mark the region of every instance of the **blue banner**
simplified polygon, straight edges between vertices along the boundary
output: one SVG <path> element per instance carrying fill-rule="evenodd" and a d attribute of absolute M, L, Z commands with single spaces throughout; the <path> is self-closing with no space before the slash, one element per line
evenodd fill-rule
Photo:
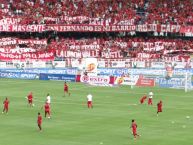
<path fill-rule="evenodd" d="M 76 75 L 78 71 L 77 72 L 77 68 L 61 68 L 63 69 L 59 68 L 61 69 L 55 68 L 57 69 L 41 68 L 37 68 L 33 69 L 0 69 L 3 71 L 11 72 L 15 72 L 30 73 L 34 73 L 38 74 L 42 73 L 53 74 L 63 74 Z"/>
<path fill-rule="evenodd" d="M 39 75 L 34 73 L 29 73 L 15 72 L 4 72 L 0 71 L 0 78 L 5 78 L 20 79 L 39 79 Z"/>
<path fill-rule="evenodd" d="M 165 76 L 166 70 L 164 69 L 158 68 L 160 69 L 156 68 L 98 68 L 98 70 L 97 70 L 99 75 L 106 75 L 111 76 L 109 75 L 116 76 L 126 75 L 128 74 L 139 75 L 141 74 L 146 75 L 163 76 Z M 191 72 L 189 73 L 193 74 L 193 69 L 174 69 L 173 74 L 174 75 L 183 75 L 187 72 Z"/>
<path fill-rule="evenodd" d="M 138 75 L 142 74 L 145 75 L 163 76 L 165 75 L 166 70 L 164 69 L 158 68 L 160 69 L 152 68 L 135 68 L 137 69 L 131 68 L 98 68 L 98 75 L 113 76 L 120 76 L 129 74 Z M 16 72 L 29 73 L 34 73 L 38 74 L 42 73 L 49 74 L 64 74 L 73 75 L 77 75 L 78 71 L 78 69 L 76 68 L 56 68 L 54 69 L 50 68 L 37 68 L 33 69 L 0 69 L 0 71 Z M 173 74 L 174 75 L 184 75 L 186 71 L 187 72 L 191 72 L 192 75 L 193 73 L 193 69 L 174 69 Z"/>
<path fill-rule="evenodd" d="M 61 80 L 71 82 L 75 82 L 76 76 L 77 75 L 73 75 L 61 74 L 50 74 L 40 73 L 40 75 L 39 79 L 42 80 Z"/>
<path fill-rule="evenodd" d="M 185 79 L 183 78 L 172 78 L 168 80 L 164 78 L 158 78 L 157 77 L 156 82 L 160 87 L 173 88 L 181 88 L 185 87 Z"/>

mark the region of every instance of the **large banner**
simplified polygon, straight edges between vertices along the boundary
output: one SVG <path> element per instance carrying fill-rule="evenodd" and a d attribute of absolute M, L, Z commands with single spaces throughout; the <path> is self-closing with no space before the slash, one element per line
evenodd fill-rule
<path fill-rule="evenodd" d="M 14 45 L 19 44 L 30 44 L 43 45 L 47 45 L 47 40 L 45 39 L 38 40 L 34 39 L 22 39 L 16 38 L 12 37 L 14 38 L 10 37 L 6 37 L 8 38 L 1 38 L 0 41 L 0 46 Z"/>
<path fill-rule="evenodd" d="M 51 74 L 63 74 L 72 75 L 76 75 L 78 71 L 77 68 L 63 68 L 61 69 L 57 68 L 53 69 L 43 68 L 27 69 L 27 68 L 25 69 L 1 69 L 1 71 L 12 72 L 32 73 L 38 74 L 42 73 Z"/>
<path fill-rule="evenodd" d="M 60 25 L 56 24 L 44 25 L 46 24 L 32 25 L 25 25 L 17 24 L 22 21 L 22 17 L 17 17 L 19 18 L 4 18 L 0 20 L 0 31 L 15 32 L 37 32 L 52 31 L 50 30 L 64 32 L 69 31 L 67 32 L 78 31 L 84 31 L 88 32 L 88 31 L 92 32 L 117 31 L 129 31 L 136 32 L 134 31 L 143 32 L 166 32 L 177 33 L 175 32 L 184 33 L 189 33 L 193 34 L 193 26 L 170 25 L 151 24 L 135 25 L 134 26 L 135 20 L 136 19 L 133 19 L 121 21 L 116 25 L 104 25 L 104 23 L 90 24 L 78 24 L 72 25 L 74 24 L 68 25 L 62 24 Z M 43 20 L 46 21 L 51 21 L 55 23 L 59 20 L 71 22 L 72 23 L 88 21 L 98 22 L 98 19 L 92 18 L 85 16 L 76 16 L 72 17 L 66 16 L 61 16 L 58 18 L 48 17 L 44 17 Z"/>
<path fill-rule="evenodd" d="M 116 77 L 115 82 L 115 84 L 120 85 L 132 85 L 132 86 L 137 84 L 137 82 L 139 78 L 139 77 L 140 76 L 136 75 L 134 76 L 130 77 L 132 76 L 126 77 Z"/>
<path fill-rule="evenodd" d="M 146 87 L 144 86 L 151 87 L 155 86 L 155 82 L 154 79 L 146 78 L 143 77 L 138 75 L 131 75 L 133 76 L 123 77 L 116 77 L 115 82 L 115 84 L 122 85 L 126 85 L 139 86 Z"/>
<path fill-rule="evenodd" d="M 97 58 L 86 58 L 85 61 L 85 71 L 89 74 L 87 75 L 92 75 L 96 76 L 97 74 L 97 69 L 98 65 Z"/>
<path fill-rule="evenodd" d="M 16 72 L 6 72 L 0 71 L 0 78 L 4 78 L 19 79 L 39 79 L 39 75 L 34 73 L 30 73 Z"/>
<path fill-rule="evenodd" d="M 183 78 L 174 78 L 168 79 L 162 78 L 158 78 L 157 77 L 156 82 L 160 87 L 171 88 L 184 88 L 185 86 L 185 79 Z"/>
<path fill-rule="evenodd" d="M 43 61 L 50 60 L 54 60 L 54 52 L 50 51 L 51 52 L 43 52 L 25 53 L 19 54 L 21 53 L 6 53 L 0 52 L 0 60 L 6 61 L 17 60 L 22 60 L 20 61 L 25 60 L 45 60 Z"/>
<path fill-rule="evenodd" d="M 50 74 L 40 73 L 40 75 L 39 79 L 42 80 L 59 80 L 71 82 L 75 82 L 76 75 L 75 77 L 75 75 L 71 75 L 59 74 Z"/>
<path fill-rule="evenodd" d="M 104 76 L 91 76 L 81 75 L 77 75 L 76 80 L 76 82 L 81 82 L 91 84 L 104 84 L 105 85 L 114 84 L 114 77 Z"/>
<path fill-rule="evenodd" d="M 185 33 L 189 32 L 193 33 L 193 31 L 192 26 L 171 25 L 165 25 L 153 24 L 133 25 L 101 25 L 81 24 L 74 24 L 69 25 L 63 24 L 50 24 L 46 25 L 42 24 L 34 25 L 36 24 L 30 25 L 25 25 L 17 24 L 13 23 L 7 24 L 0 23 L 0 31 L 3 32 L 43 32 L 48 31 L 67 32 L 121 32 L 119 31 L 126 32 L 161 32 L 180 33 Z"/>

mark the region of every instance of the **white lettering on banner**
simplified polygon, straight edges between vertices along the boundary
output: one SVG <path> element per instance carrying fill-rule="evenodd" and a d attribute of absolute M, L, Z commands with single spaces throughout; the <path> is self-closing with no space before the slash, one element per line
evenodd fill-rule
<path fill-rule="evenodd" d="M 76 50 L 79 49 L 99 49 L 100 47 L 100 45 L 98 44 L 92 44 L 90 45 L 70 45 L 69 47 L 70 51 L 72 49 Z"/>
<path fill-rule="evenodd" d="M 109 84 L 110 82 L 110 78 L 107 76 L 89 76 L 81 75 L 80 80 L 80 81 L 85 83 L 100 84 Z"/>
<path fill-rule="evenodd" d="M 62 57 L 71 57 L 75 58 L 90 57 L 98 57 L 99 55 L 99 50 L 92 50 L 76 51 L 68 51 L 60 50 L 56 50 L 56 55 Z M 120 51 L 118 52 L 111 52 L 105 53 L 107 52 L 102 52 L 102 57 L 109 58 L 123 58 L 123 56 L 122 56 Z"/>
<path fill-rule="evenodd" d="M 179 25 L 161 25 L 161 32 L 179 32 L 180 31 L 180 27 L 182 26 Z"/>
<path fill-rule="evenodd" d="M 154 68 L 165 68 L 165 62 L 151 62 L 151 67 Z"/>
<path fill-rule="evenodd" d="M 0 25 L 11 25 L 16 24 L 22 19 L 20 18 L 5 18 L 0 20 Z"/>
<path fill-rule="evenodd" d="M 31 53 L 24 53 L 20 54 L 16 53 L 4 53 L 0 52 L 0 60 L 6 60 L 4 61 L 11 60 L 18 60 L 33 59 L 48 60 L 53 60 L 54 58 L 54 53 L 52 52 L 48 52 L 44 53 L 46 52 Z"/>
<path fill-rule="evenodd" d="M 84 24 L 60 25 L 56 24 L 44 25 L 17 25 L 17 22 L 13 22 L 9 21 L 11 22 L 4 22 L 0 23 L 0 31 L 17 32 L 37 32 L 50 31 L 67 32 L 71 32 L 75 31 L 84 32 L 82 31 L 89 32 L 94 32 L 117 31 L 136 32 L 159 32 L 182 33 L 186 33 L 190 31 L 192 32 L 193 30 L 192 26 L 184 26 L 181 28 L 182 26 L 180 25 L 160 25 L 154 24 L 134 25 L 108 25 L 96 24 L 98 25 Z"/>
<path fill-rule="evenodd" d="M 12 25 L 12 32 L 42 32 L 46 30 L 45 25 Z"/>
<path fill-rule="evenodd" d="M 132 47 L 137 47 L 142 46 L 145 51 L 158 51 L 162 50 L 166 47 L 168 46 L 175 47 L 176 47 L 176 43 L 174 42 L 165 42 L 157 41 L 155 42 L 134 42 L 130 43 L 132 44 Z"/>

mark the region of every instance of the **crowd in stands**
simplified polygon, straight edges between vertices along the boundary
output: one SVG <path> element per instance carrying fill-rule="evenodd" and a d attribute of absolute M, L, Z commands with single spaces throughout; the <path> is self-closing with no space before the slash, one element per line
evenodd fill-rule
<path fill-rule="evenodd" d="M 0 19 L 9 18 L 20 18 L 19 24 L 86 24 L 109 25 L 114 24 L 118 25 L 120 24 L 124 25 L 131 24 L 168 24 L 189 25 L 193 25 L 193 2 L 190 0 L 0 0 Z"/>
<path fill-rule="evenodd" d="M 193 26 L 193 0 L 0 0 L 0 20 L 3 20 L 7 18 L 14 18 L 18 20 L 16 23 L 25 25 L 26 24 L 59 24 L 74 25 L 78 24 L 101 25 L 124 25 L 147 24 L 170 24 L 188 26 Z M 99 58 L 102 52 L 112 52 L 121 51 L 124 57 L 136 57 L 138 53 L 153 53 L 160 54 L 160 56 L 175 52 L 182 53 L 192 53 L 193 43 L 191 40 L 179 38 L 150 37 L 146 36 L 140 37 L 136 35 L 134 37 L 128 36 L 119 37 L 118 34 L 114 37 L 106 35 L 107 34 L 95 37 L 85 37 L 83 36 L 79 38 L 73 37 L 62 37 L 58 35 L 52 37 L 52 31 L 46 37 L 40 34 L 40 37 L 32 37 L 27 33 L 21 36 L 29 35 L 20 39 L 33 39 L 40 40 L 46 38 L 47 42 L 42 44 L 30 43 L 20 44 L 16 43 L 12 44 L 7 44 L 2 41 L 2 39 L 7 37 L 14 38 L 20 37 L 20 35 L 14 36 L 15 34 L 11 36 L 5 36 L 1 35 L 0 42 L 0 48 L 1 52 L 6 50 L 28 48 L 27 50 L 32 51 L 62 50 L 63 51 L 83 51 L 98 50 L 99 52 Z M 3 25 L 4 21 L 0 21 L 1 25 Z"/>
<path fill-rule="evenodd" d="M 136 57 L 137 53 L 146 53 L 155 54 L 166 55 L 169 53 L 177 52 L 180 53 L 185 53 L 190 54 L 188 53 L 193 52 L 193 42 L 190 40 L 175 39 L 161 38 L 153 37 L 149 38 L 139 37 L 116 37 L 112 39 L 112 37 L 104 37 L 82 38 L 79 39 L 71 37 L 67 38 L 57 37 L 55 39 L 51 39 L 49 43 L 37 44 L 32 43 L 20 44 L 16 43 L 14 44 L 10 44 L 6 45 L 2 43 L 0 43 L 0 48 L 11 49 L 15 48 L 17 52 L 21 49 L 24 48 L 28 48 L 28 51 L 35 51 L 57 50 L 79 52 L 96 50 L 100 52 L 98 58 L 99 57 L 101 57 L 100 53 L 104 52 L 108 53 L 111 52 L 121 51 L 125 58 L 126 57 Z M 29 50 L 29 48 L 33 48 L 31 49 Z"/>

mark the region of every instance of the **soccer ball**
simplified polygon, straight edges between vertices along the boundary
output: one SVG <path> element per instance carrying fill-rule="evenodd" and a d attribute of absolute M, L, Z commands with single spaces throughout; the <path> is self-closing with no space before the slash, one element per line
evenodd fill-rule
<path fill-rule="evenodd" d="M 189 117 L 191 116 L 186 116 L 187 119 L 191 118 Z"/>
<path fill-rule="evenodd" d="M 36 104 L 32 104 L 33 108 L 35 105 Z"/>

